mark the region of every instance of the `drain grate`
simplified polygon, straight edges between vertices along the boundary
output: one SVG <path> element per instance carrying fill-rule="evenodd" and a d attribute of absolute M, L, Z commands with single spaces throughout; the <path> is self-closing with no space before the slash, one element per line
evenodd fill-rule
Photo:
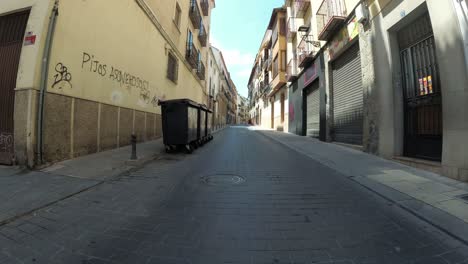
<path fill-rule="evenodd" d="M 241 184 L 245 182 L 244 178 L 238 175 L 232 174 L 217 174 L 213 175 L 210 175 L 201 177 L 202 184 L 203 183 L 208 185 L 217 186 L 226 186 L 237 185 Z"/>

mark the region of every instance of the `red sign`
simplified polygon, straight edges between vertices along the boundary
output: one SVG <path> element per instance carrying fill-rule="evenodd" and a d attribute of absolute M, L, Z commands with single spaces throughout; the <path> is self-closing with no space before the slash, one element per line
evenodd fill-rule
<path fill-rule="evenodd" d="M 316 65 L 314 64 L 306 70 L 304 74 L 304 87 L 305 87 L 311 83 L 315 78 L 317 76 Z"/>
<path fill-rule="evenodd" d="M 36 35 L 32 35 L 34 34 L 32 32 L 28 32 L 25 38 L 24 45 L 25 46 L 34 45 L 36 40 Z"/>

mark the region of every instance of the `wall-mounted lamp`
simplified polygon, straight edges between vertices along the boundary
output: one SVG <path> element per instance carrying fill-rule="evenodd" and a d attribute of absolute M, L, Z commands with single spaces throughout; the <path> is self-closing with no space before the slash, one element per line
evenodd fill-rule
<path fill-rule="evenodd" d="M 302 33 L 302 37 L 305 42 L 311 44 L 315 47 L 320 48 L 321 46 L 321 45 L 320 41 L 312 41 L 307 38 L 310 36 L 308 33 L 310 29 L 310 26 L 303 25 L 298 28 L 298 32 L 300 32 Z"/>

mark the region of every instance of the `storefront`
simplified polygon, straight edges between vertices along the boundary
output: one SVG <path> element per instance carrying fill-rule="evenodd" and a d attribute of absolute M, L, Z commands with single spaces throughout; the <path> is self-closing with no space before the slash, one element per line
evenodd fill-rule
<path fill-rule="evenodd" d="M 323 71 L 322 67 L 323 63 L 323 57 L 321 52 L 316 57 L 314 62 L 307 66 L 297 80 L 289 86 L 289 132 L 299 135 L 319 138 L 324 141 L 326 140 L 326 104 L 326 100 L 324 80 L 321 76 Z"/>

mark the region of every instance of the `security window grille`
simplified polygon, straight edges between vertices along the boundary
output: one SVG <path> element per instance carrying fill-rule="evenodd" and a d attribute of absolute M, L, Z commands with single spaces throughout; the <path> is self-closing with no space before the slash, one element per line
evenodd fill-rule
<path fill-rule="evenodd" d="M 176 3 L 176 7 L 174 19 L 174 22 L 178 29 L 179 27 L 180 29 L 180 23 L 181 13 L 181 9 L 178 3 Z"/>
<path fill-rule="evenodd" d="M 177 83 L 178 75 L 178 61 L 176 57 L 171 53 L 170 54 L 169 52 L 168 57 L 167 77 L 167 78 L 174 82 L 175 83 Z"/>

